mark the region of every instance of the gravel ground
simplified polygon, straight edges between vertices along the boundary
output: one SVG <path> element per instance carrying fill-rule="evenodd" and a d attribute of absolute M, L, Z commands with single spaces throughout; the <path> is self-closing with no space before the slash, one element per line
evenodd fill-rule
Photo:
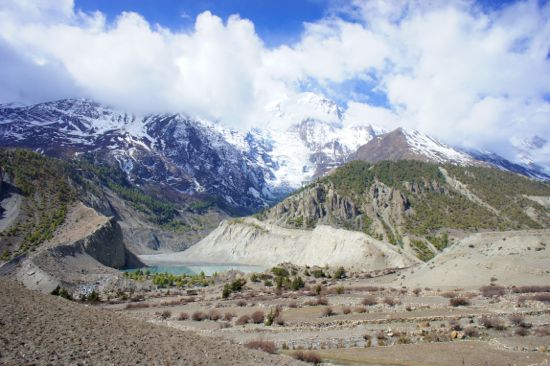
<path fill-rule="evenodd" d="M 217 338 L 206 338 L 190 332 L 180 331 L 136 320 L 111 311 L 75 303 L 49 295 L 45 295 L 25 289 L 14 283 L 0 279 L 0 365 L 210 365 L 293 365 L 299 363 L 285 356 L 272 355 L 257 351 L 253 351 Z"/>

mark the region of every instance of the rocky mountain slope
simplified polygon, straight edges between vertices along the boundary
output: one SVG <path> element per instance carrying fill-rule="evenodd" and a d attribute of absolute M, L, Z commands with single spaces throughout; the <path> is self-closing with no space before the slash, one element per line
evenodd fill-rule
<path fill-rule="evenodd" d="M 362 161 L 353 161 L 298 191 L 273 207 L 257 215 L 259 219 L 285 227 L 293 228 L 312 229 L 321 224 L 363 232 L 379 240 L 388 242 L 427 261 L 452 242 L 470 233 L 480 231 L 522 229 L 537 229 L 550 227 L 550 211 L 541 202 L 550 195 L 550 185 L 496 169 L 476 166 L 440 165 L 426 162 L 410 160 L 384 161 L 373 164 Z"/>
<path fill-rule="evenodd" d="M 68 99 L 22 107 L 7 105 L 0 106 L 0 146 L 29 148 L 51 156 L 71 159 L 84 154 L 90 154 L 104 164 L 117 165 L 124 171 L 131 183 L 144 189 L 152 189 L 169 199 L 193 197 L 202 200 L 205 206 L 216 206 L 230 214 L 249 214 L 275 203 L 295 189 L 356 157 L 372 161 L 409 158 L 466 165 L 482 162 L 527 175 L 547 179 L 543 172 L 533 167 L 514 164 L 496 155 L 483 152 L 461 152 L 417 132 L 400 129 L 388 133 L 372 125 L 373 121 L 352 125 L 344 123 L 345 113 L 336 103 L 313 93 L 303 93 L 296 98 L 276 102 L 268 107 L 269 112 L 267 120 L 257 122 L 260 127 L 245 131 L 230 130 L 218 123 L 189 117 L 183 114 L 162 114 L 141 116 L 107 107 L 86 99 Z"/>
<path fill-rule="evenodd" d="M 4 261 L 36 249 L 53 238 L 59 228 L 65 221 L 70 208 L 78 203 L 82 203 L 106 217 L 114 217 L 121 228 L 125 245 L 135 253 L 181 250 L 196 242 L 228 215 L 216 208 L 203 205 L 202 201 L 184 201 L 176 199 L 168 202 L 163 196 L 148 192 L 135 186 L 128 181 L 124 172 L 116 166 L 105 165 L 91 156 L 81 156 L 81 159 L 68 161 L 46 157 L 29 151 L 21 150 L 0 149 L 0 160 L 4 174 L 0 204 L 3 210 L 0 216 L 0 252 Z"/>

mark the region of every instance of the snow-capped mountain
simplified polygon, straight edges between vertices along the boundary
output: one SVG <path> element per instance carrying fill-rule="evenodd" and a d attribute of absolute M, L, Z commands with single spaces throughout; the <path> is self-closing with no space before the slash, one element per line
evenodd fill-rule
<path fill-rule="evenodd" d="M 527 175 L 545 179 L 549 178 L 528 167 L 511 163 L 496 155 L 459 151 L 417 132 L 400 129 L 388 133 L 369 124 L 349 126 L 343 124 L 343 111 L 332 101 L 311 93 L 306 93 L 293 100 L 280 101 L 269 106 L 270 116 L 262 127 L 243 132 L 226 128 L 220 124 L 179 114 L 163 114 L 140 116 L 116 110 L 85 99 L 69 99 L 28 106 L 0 105 L 0 147 L 25 147 L 40 151 L 48 155 L 68 158 L 85 153 L 94 153 L 95 157 L 118 165 L 136 185 L 164 187 L 171 192 L 187 195 L 203 195 L 216 199 L 217 204 L 246 213 L 270 205 L 301 185 L 354 158 L 359 158 L 372 161 L 384 159 L 418 159 L 467 165 L 483 162 Z"/>

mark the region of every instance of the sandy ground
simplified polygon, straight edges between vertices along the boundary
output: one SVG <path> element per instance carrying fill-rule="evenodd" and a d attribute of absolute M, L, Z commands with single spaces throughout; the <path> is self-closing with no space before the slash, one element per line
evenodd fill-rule
<path fill-rule="evenodd" d="M 0 365 L 203 365 L 290 365 L 299 363 L 285 356 L 270 355 L 262 352 L 249 350 L 225 340 L 210 337 L 204 338 L 194 333 L 179 331 L 129 318 L 111 311 L 73 303 L 63 299 L 27 290 L 11 282 L 0 279 Z"/>

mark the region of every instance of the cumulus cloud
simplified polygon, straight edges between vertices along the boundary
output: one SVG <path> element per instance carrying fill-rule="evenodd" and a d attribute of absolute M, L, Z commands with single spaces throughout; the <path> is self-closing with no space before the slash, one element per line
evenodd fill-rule
<path fill-rule="evenodd" d="M 306 25 L 298 42 L 271 48 L 266 47 L 255 31 L 253 23 L 236 15 L 224 20 L 209 12 L 198 15 L 191 31 L 173 31 L 148 22 L 142 15 L 130 12 L 122 13 L 110 24 L 101 12 L 84 13 L 75 8 L 72 0 L 6 0 L 0 6 L 0 67 L 5 66 L 0 83 L 0 101 L 23 100 L 31 102 L 67 96 L 87 96 L 103 102 L 141 113 L 179 111 L 219 120 L 237 127 L 257 125 L 266 119 L 266 108 L 274 101 L 292 99 L 309 84 L 315 84 L 335 95 L 346 97 L 345 85 L 351 81 L 365 81 L 375 89 L 349 92 L 344 123 L 373 123 L 389 129 L 400 126 L 416 129 L 458 146 L 491 149 L 511 159 L 519 157 L 517 148 L 536 134 L 550 142 L 550 3 L 540 4 L 536 0 L 515 2 L 497 9 L 485 9 L 471 1 L 450 2 L 413 0 L 397 2 L 359 0 L 331 9 L 323 19 Z M 532 154 L 535 161 L 550 166 L 549 147 L 541 147 Z M 381 105 L 364 103 L 372 92 L 384 95 L 386 102 Z M 362 92 L 367 98 L 355 99 Z"/>

